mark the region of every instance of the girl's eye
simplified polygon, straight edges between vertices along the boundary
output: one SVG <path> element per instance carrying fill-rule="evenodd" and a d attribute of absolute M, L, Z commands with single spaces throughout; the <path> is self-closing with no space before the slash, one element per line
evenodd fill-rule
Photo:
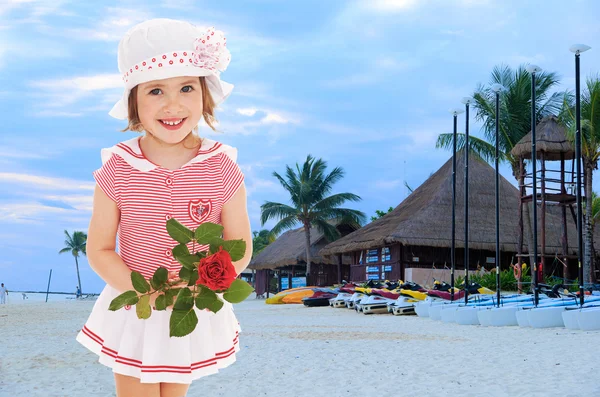
<path fill-rule="evenodd" d="M 183 92 L 188 93 L 192 91 L 193 91 L 193 87 L 189 85 L 188 86 L 184 86 L 182 89 Z M 152 95 L 159 95 L 159 92 L 162 91 L 158 88 L 156 88 L 150 91 L 151 96 Z"/>

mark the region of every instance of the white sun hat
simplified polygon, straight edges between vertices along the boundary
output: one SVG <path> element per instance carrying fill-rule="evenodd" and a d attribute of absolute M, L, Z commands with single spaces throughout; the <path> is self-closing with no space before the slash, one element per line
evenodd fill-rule
<path fill-rule="evenodd" d="M 119 119 L 128 119 L 128 99 L 131 89 L 141 83 L 157 80 L 183 76 L 205 76 L 207 85 L 216 106 L 226 99 L 233 89 L 233 85 L 220 80 L 220 73 L 225 71 L 230 61 L 230 53 L 226 46 L 226 39 L 221 31 L 216 30 L 212 27 L 198 27 L 188 22 L 163 18 L 158 18 L 143 22 L 130 29 L 120 41 L 118 49 L 118 65 L 125 87 L 123 97 L 113 107 L 109 113 L 113 117 Z"/>

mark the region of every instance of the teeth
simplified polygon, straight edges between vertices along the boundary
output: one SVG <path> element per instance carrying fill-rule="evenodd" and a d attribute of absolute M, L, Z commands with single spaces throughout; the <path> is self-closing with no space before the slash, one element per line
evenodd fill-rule
<path fill-rule="evenodd" d="M 172 126 L 177 125 L 181 123 L 183 119 L 178 120 L 180 121 L 175 122 L 160 120 L 164 123 Z"/>

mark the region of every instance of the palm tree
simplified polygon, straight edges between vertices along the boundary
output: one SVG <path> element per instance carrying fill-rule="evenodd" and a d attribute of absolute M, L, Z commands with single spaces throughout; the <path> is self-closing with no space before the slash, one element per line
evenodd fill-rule
<path fill-rule="evenodd" d="M 531 130 L 531 74 L 527 72 L 524 65 L 519 66 L 516 70 L 512 70 L 508 65 L 494 66 L 488 86 L 479 84 L 473 96 L 474 101 L 473 106 L 476 111 L 476 120 L 483 122 L 484 139 L 469 136 L 469 152 L 489 162 L 493 161 L 495 157 L 495 119 L 496 115 L 495 100 L 495 92 L 490 88 L 495 83 L 501 84 L 506 89 L 500 94 L 499 129 L 499 160 L 510 164 L 513 175 L 519 182 L 519 186 L 524 186 L 521 177 L 524 173 L 518 158 L 511 155 L 511 151 L 518 142 Z M 550 93 L 559 82 L 558 76 L 552 72 L 541 72 L 536 75 L 536 124 L 546 116 L 559 114 L 562 108 L 565 94 L 560 92 Z M 527 219 L 526 228 L 529 244 L 533 239 L 528 205 L 524 207 L 525 215 L 519 205 L 519 227 L 523 231 L 523 215 Z M 452 149 L 453 139 L 453 133 L 439 134 L 436 146 L 438 148 Z M 465 146 L 465 134 L 457 134 L 457 150 L 463 150 Z M 521 238 L 518 244 L 518 253 L 521 254 L 523 242 Z M 520 196 L 525 192 L 523 187 Z M 529 253 L 533 251 L 530 246 Z"/>
<path fill-rule="evenodd" d="M 253 251 L 252 258 L 259 254 L 264 248 L 275 240 L 275 236 L 272 235 L 270 231 L 266 229 L 263 229 L 259 231 L 253 231 Z"/>
<path fill-rule="evenodd" d="M 59 255 L 66 252 L 71 252 L 75 259 L 79 288 L 80 291 L 82 291 L 80 276 L 78 265 L 78 258 L 80 253 L 86 254 L 86 246 L 87 236 L 84 232 L 78 231 L 74 231 L 72 236 L 65 230 L 64 232 L 66 236 L 65 244 L 65 248 L 59 251 Z"/>
<path fill-rule="evenodd" d="M 340 233 L 329 221 L 334 220 L 336 224 L 345 223 L 357 228 L 365 221 L 366 215 L 360 211 L 346 208 L 338 208 L 346 201 L 361 201 L 360 197 L 351 193 L 339 193 L 327 197 L 335 183 L 343 177 L 344 171 L 339 167 L 334 168 L 332 172 L 325 175 L 327 164 L 323 159 L 315 159 L 309 154 L 301 169 L 296 163 L 296 172 L 286 165 L 286 180 L 276 172 L 272 173 L 290 195 L 291 205 L 266 201 L 261 207 L 261 221 L 263 226 L 269 219 L 280 219 L 270 232 L 275 236 L 286 230 L 293 228 L 298 221 L 304 226 L 306 247 L 306 273 L 307 283 L 310 283 L 310 227 L 316 227 L 329 241 L 333 241 L 340 237 Z"/>
<path fill-rule="evenodd" d="M 598 162 L 600 158 L 600 76 L 587 78 L 586 87 L 581 98 L 581 119 L 582 155 L 584 174 L 585 206 L 585 222 L 584 273 L 584 283 L 591 283 L 594 277 L 593 272 L 594 265 L 593 244 L 593 222 L 594 218 L 593 211 L 594 195 L 592 191 L 593 171 L 598 169 Z M 569 138 L 574 142 L 576 125 L 574 105 L 571 96 L 565 95 L 565 105 L 560 119 L 568 126 Z"/>

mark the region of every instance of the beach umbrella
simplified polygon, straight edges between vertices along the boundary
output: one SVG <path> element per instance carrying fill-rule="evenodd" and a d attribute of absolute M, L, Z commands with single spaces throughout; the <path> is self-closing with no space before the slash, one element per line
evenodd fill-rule
<path fill-rule="evenodd" d="M 576 91 L 576 133 L 575 137 L 576 143 L 576 165 L 577 169 L 576 178 L 576 182 L 577 190 L 576 195 L 577 217 L 578 247 L 578 258 L 580 305 L 584 305 L 584 277 L 582 263 L 583 253 L 582 221 L 583 223 L 582 210 L 581 183 L 581 141 L 580 86 L 580 53 L 584 52 L 592 48 L 583 44 L 575 44 L 568 49 L 575 54 Z"/>
<path fill-rule="evenodd" d="M 541 68 L 535 65 L 529 65 L 526 69 L 531 75 L 531 124 L 532 128 L 531 132 L 532 148 L 532 176 L 533 180 L 532 185 L 533 222 L 533 228 L 532 232 L 533 236 L 533 271 L 534 301 L 536 307 L 539 302 L 539 280 L 540 264 L 538 264 L 537 248 L 537 162 L 536 139 L 536 110 L 535 106 L 536 100 L 536 90 L 535 83 L 536 73 L 540 72 Z"/>
<path fill-rule="evenodd" d="M 496 254 L 495 258 L 496 268 L 496 284 L 497 306 L 500 307 L 500 254 L 499 231 L 499 100 L 500 92 L 504 90 L 504 87 L 500 84 L 496 83 L 491 86 L 491 90 L 495 92 L 495 212 L 496 234 Z"/>
<path fill-rule="evenodd" d="M 457 116 L 465 111 L 457 108 L 450 111 L 453 115 L 453 139 L 452 172 L 452 216 L 451 239 L 451 301 L 454 301 L 454 288 L 455 256 L 455 224 L 456 216 L 455 212 L 456 190 L 456 158 L 457 136 Z"/>
<path fill-rule="evenodd" d="M 468 270 L 469 262 L 469 207 L 469 174 L 468 170 L 469 160 L 469 106 L 472 101 L 472 97 L 464 97 L 461 101 L 465 106 L 466 115 L 465 116 L 465 136 L 464 157 L 465 161 L 464 178 L 464 187 L 465 191 L 464 204 L 465 209 L 464 222 L 464 257 L 465 279 L 465 292 L 464 296 L 466 305 L 468 302 L 468 289 L 469 281 L 468 277 L 469 269 Z"/>

